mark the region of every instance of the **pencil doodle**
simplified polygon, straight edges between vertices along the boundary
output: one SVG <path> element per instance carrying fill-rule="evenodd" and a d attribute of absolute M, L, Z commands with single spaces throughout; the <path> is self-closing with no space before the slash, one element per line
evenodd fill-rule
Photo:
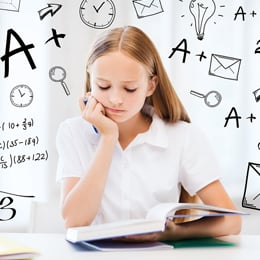
<path fill-rule="evenodd" d="M 159 14 L 160 13 L 164 12 L 162 5 L 160 0 L 133 0 L 133 5 L 138 18 L 142 18 Z"/>
<path fill-rule="evenodd" d="M 17 211 L 12 204 L 16 201 L 15 200 L 14 198 L 18 197 L 19 198 L 31 199 L 35 197 L 36 196 L 30 195 L 23 195 L 11 193 L 10 192 L 0 191 L 0 195 L 3 194 L 3 195 L 0 201 L 0 221 L 8 221 L 12 219 L 16 216 L 17 212 Z"/>
<path fill-rule="evenodd" d="M 259 88 L 254 91 L 253 92 L 254 97 L 256 102 L 259 102 L 260 100 L 260 88 Z"/>
<path fill-rule="evenodd" d="M 109 27 L 113 22 L 115 18 L 116 13 L 116 9 L 113 1 L 111 0 L 83 0 L 80 5 L 79 11 L 80 17 L 83 23 L 92 28 L 97 29 L 103 29 Z"/>
<path fill-rule="evenodd" d="M 38 11 L 39 16 L 40 20 L 43 20 L 46 16 L 50 14 L 53 17 L 62 7 L 62 5 L 60 4 L 56 4 L 50 3 L 46 5 L 48 6 Z"/>
<path fill-rule="evenodd" d="M 212 20 L 215 25 L 217 21 L 213 21 L 213 19 L 216 15 L 216 13 L 220 7 L 221 8 L 227 7 L 223 4 L 217 6 L 214 0 L 189 0 L 187 4 L 187 9 L 188 9 L 193 21 L 191 24 L 191 26 L 195 25 L 195 30 L 197 37 L 198 40 L 202 40 L 205 38 L 205 34 L 207 23 L 208 25 L 209 20 Z M 218 12 L 217 17 L 223 17 L 223 14 L 219 13 Z M 184 3 L 184 0 L 180 0 L 178 1 Z M 185 17 L 185 14 L 182 14 L 181 17 Z"/>
<path fill-rule="evenodd" d="M 60 82 L 67 96 L 70 95 L 70 92 L 67 85 L 64 80 L 65 80 L 66 76 L 66 71 L 63 67 L 59 66 L 53 66 L 49 71 L 49 77 L 52 81 L 56 82 Z"/>
<path fill-rule="evenodd" d="M 244 192 L 242 200 L 242 205 L 243 207 L 257 210 L 260 210 L 260 164 L 258 163 L 249 162 L 248 164 L 244 189 Z"/>
<path fill-rule="evenodd" d="M 59 43 L 59 38 L 65 38 L 66 34 L 57 34 L 57 33 L 56 29 L 52 28 L 52 32 L 53 36 L 48 39 L 45 43 L 46 45 L 49 41 L 54 40 L 55 43 L 57 47 L 61 48 L 60 41 Z"/>
<path fill-rule="evenodd" d="M 211 57 L 210 65 L 209 70 L 209 75 L 215 76 L 218 77 L 225 79 L 234 80 L 238 80 L 239 72 L 241 63 L 241 59 L 225 56 L 216 54 L 212 54 Z"/>
<path fill-rule="evenodd" d="M 9 61 L 10 57 L 19 53 L 22 52 L 24 53 L 30 65 L 32 70 L 36 69 L 36 66 L 32 57 L 29 51 L 29 49 L 31 49 L 35 47 L 34 44 L 28 44 L 26 45 L 22 39 L 18 34 L 17 32 L 12 29 L 9 29 L 7 32 L 6 45 L 5 53 L 1 58 L 1 59 L 5 64 L 5 68 L 4 77 L 8 77 L 9 75 Z M 11 36 L 13 36 L 16 40 L 18 44 L 19 42 L 20 47 L 12 50 L 10 50 L 11 44 Z"/>
<path fill-rule="evenodd" d="M 32 103 L 33 99 L 33 93 L 32 89 L 28 86 L 23 84 L 19 85 L 18 85 L 13 88 L 10 93 L 10 100 L 13 105 L 17 107 L 26 107 L 30 105 Z"/>
<path fill-rule="evenodd" d="M 0 10 L 13 11 L 19 12 L 20 6 L 20 1 L 22 0 L 1 0 L 0 3 Z"/>
<path fill-rule="evenodd" d="M 195 28 L 197 36 L 197 37 L 199 40 L 203 40 L 205 32 L 206 25 L 209 20 L 214 14 L 216 9 L 216 5 L 214 1 L 212 0 L 191 0 L 189 7 L 189 9 L 193 17 L 195 24 Z"/>
<path fill-rule="evenodd" d="M 191 94 L 197 97 L 205 99 L 204 100 L 205 104 L 209 107 L 214 107 L 218 106 L 221 102 L 222 98 L 221 94 L 217 91 L 213 90 L 209 92 L 205 95 L 201 93 L 197 92 L 193 90 L 191 90 L 190 93 Z"/>

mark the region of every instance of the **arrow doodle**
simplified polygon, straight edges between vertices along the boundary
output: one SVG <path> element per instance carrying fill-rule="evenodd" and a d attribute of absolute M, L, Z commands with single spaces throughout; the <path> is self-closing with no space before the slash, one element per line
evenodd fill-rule
<path fill-rule="evenodd" d="M 49 13 L 52 17 L 53 16 L 61 9 L 62 5 L 58 4 L 47 4 L 48 6 L 38 11 L 40 19 L 41 20 L 43 20 Z"/>

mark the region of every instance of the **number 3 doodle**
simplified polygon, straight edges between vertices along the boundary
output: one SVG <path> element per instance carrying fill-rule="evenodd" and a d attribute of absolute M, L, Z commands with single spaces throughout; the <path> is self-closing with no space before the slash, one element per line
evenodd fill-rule
<path fill-rule="evenodd" d="M 26 198 L 33 198 L 36 196 L 30 195 L 22 195 L 10 193 L 8 192 L 0 191 L 0 195 L 1 193 L 5 194 L 3 198 L 0 201 L 0 213 L 4 213 L 5 217 L 0 216 L 0 221 L 7 221 L 13 219 L 16 215 L 16 209 L 12 207 L 8 207 L 14 202 L 14 199 L 11 197 L 10 196 Z M 8 216 L 10 217 L 6 217 L 6 213 Z"/>
<path fill-rule="evenodd" d="M 0 221 L 6 221 L 10 220 L 15 217 L 16 213 L 16 210 L 13 208 L 7 206 L 11 205 L 13 203 L 13 199 L 10 197 L 4 197 L 0 202 L 0 211 L 5 211 L 3 210 L 7 211 L 5 210 L 11 211 L 10 213 L 10 217 L 8 218 L 0 218 Z"/>

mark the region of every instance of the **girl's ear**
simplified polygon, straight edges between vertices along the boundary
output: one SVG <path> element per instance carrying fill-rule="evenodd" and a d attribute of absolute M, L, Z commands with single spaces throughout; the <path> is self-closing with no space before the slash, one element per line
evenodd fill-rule
<path fill-rule="evenodd" d="M 149 81 L 149 84 L 147 92 L 147 97 L 152 95 L 154 92 L 158 84 L 158 76 L 154 75 Z"/>

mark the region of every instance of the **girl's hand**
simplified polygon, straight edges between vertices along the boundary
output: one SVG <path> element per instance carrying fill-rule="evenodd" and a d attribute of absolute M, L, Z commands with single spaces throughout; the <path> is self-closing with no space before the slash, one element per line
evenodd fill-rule
<path fill-rule="evenodd" d="M 170 240 L 174 240 L 178 239 L 175 236 L 174 232 L 176 225 L 173 221 L 169 220 L 168 219 L 166 223 L 166 227 L 165 231 L 161 232 L 157 232 L 145 234 L 137 235 L 131 235 L 126 237 L 118 238 L 118 240 L 128 242 L 154 242 Z"/>
<path fill-rule="evenodd" d="M 82 117 L 87 121 L 94 125 L 97 129 L 100 134 L 103 135 L 112 135 L 117 137 L 118 139 L 118 127 L 116 123 L 105 115 L 105 110 L 102 104 L 98 102 L 95 98 L 88 93 L 86 97 L 88 98 L 88 101 L 86 105 L 84 103 L 84 99 L 82 96 L 79 101 L 81 110 L 82 112 Z"/>

